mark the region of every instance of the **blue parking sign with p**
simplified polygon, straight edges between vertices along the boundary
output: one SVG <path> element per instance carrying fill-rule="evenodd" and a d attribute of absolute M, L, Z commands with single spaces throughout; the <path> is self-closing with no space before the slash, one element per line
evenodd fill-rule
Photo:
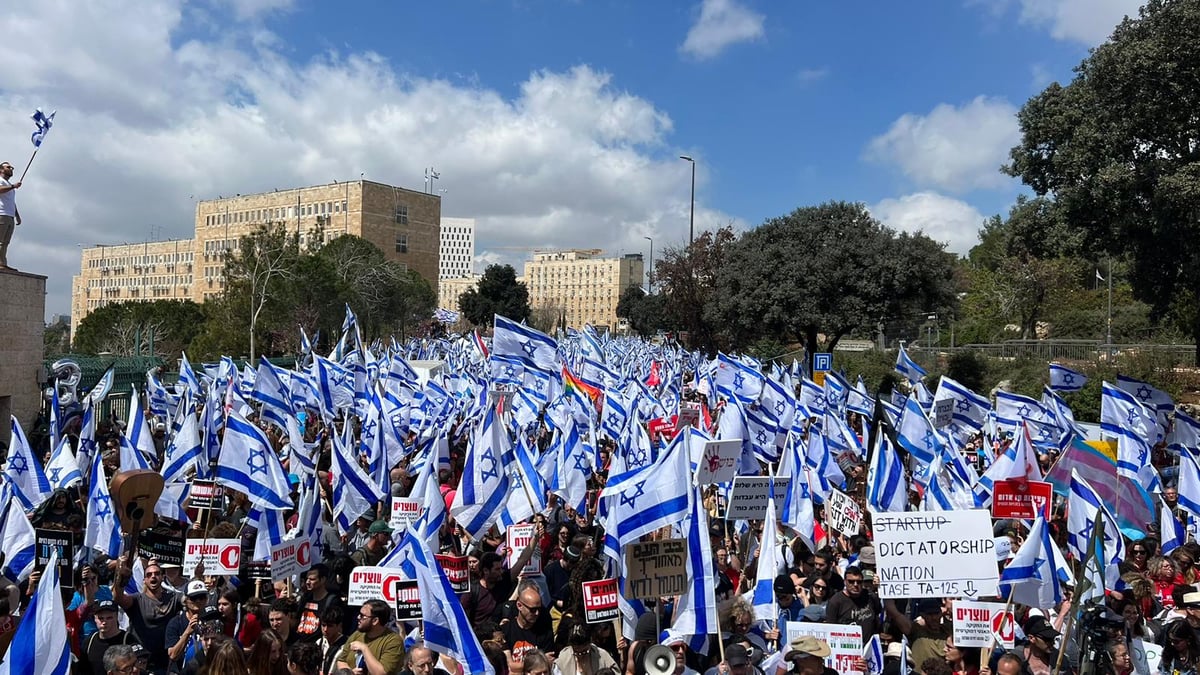
<path fill-rule="evenodd" d="M 815 353 L 813 356 L 813 372 L 827 372 L 832 370 L 832 353 Z"/>

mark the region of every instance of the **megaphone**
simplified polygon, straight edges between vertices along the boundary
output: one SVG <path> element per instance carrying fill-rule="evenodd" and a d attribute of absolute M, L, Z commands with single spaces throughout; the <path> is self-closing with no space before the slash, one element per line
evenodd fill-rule
<path fill-rule="evenodd" d="M 670 675 L 674 673 L 676 664 L 674 652 L 669 648 L 665 646 L 656 644 L 648 648 L 643 656 L 643 667 L 647 675 Z"/>

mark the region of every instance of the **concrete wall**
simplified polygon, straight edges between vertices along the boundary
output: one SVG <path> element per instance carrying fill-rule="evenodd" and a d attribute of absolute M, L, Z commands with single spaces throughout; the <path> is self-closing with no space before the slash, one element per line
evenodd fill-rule
<path fill-rule="evenodd" d="M 38 373 L 43 364 L 44 353 L 45 276 L 10 270 L 0 270 L 0 418 L 6 425 L 10 415 L 15 415 L 27 431 L 36 419 L 41 403 L 38 385 Z M 7 443 L 9 434 L 5 433 L 0 437 Z"/>

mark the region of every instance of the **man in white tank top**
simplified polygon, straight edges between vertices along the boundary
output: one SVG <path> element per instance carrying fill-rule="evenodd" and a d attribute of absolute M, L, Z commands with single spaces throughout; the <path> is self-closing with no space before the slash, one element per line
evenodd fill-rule
<path fill-rule="evenodd" d="M 13 166 L 7 162 L 1 162 L 0 167 L 0 269 L 10 269 L 7 262 L 7 251 L 16 226 L 21 224 L 21 218 L 16 205 L 15 192 L 22 184 L 19 180 L 14 183 L 10 181 L 14 173 Z"/>

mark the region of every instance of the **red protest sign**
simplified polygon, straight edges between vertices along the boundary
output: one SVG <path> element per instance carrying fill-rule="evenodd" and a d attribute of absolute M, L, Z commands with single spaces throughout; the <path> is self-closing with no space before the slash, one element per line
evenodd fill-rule
<path fill-rule="evenodd" d="M 617 595 L 618 591 L 616 579 L 603 579 L 598 581 L 583 582 L 583 597 L 586 622 L 590 624 L 607 622 L 617 618 L 619 612 Z"/>
<path fill-rule="evenodd" d="M 465 593 L 469 591 L 470 587 L 468 560 L 466 556 L 454 556 L 435 554 L 435 559 L 441 567 L 451 585 L 452 589 L 455 593 Z"/>
<path fill-rule="evenodd" d="M 1049 482 L 1009 479 L 995 482 L 992 497 L 992 514 L 994 518 L 1011 518 L 1031 520 L 1040 515 L 1048 520 L 1050 516 L 1050 509 L 1053 497 L 1053 488 Z"/>

